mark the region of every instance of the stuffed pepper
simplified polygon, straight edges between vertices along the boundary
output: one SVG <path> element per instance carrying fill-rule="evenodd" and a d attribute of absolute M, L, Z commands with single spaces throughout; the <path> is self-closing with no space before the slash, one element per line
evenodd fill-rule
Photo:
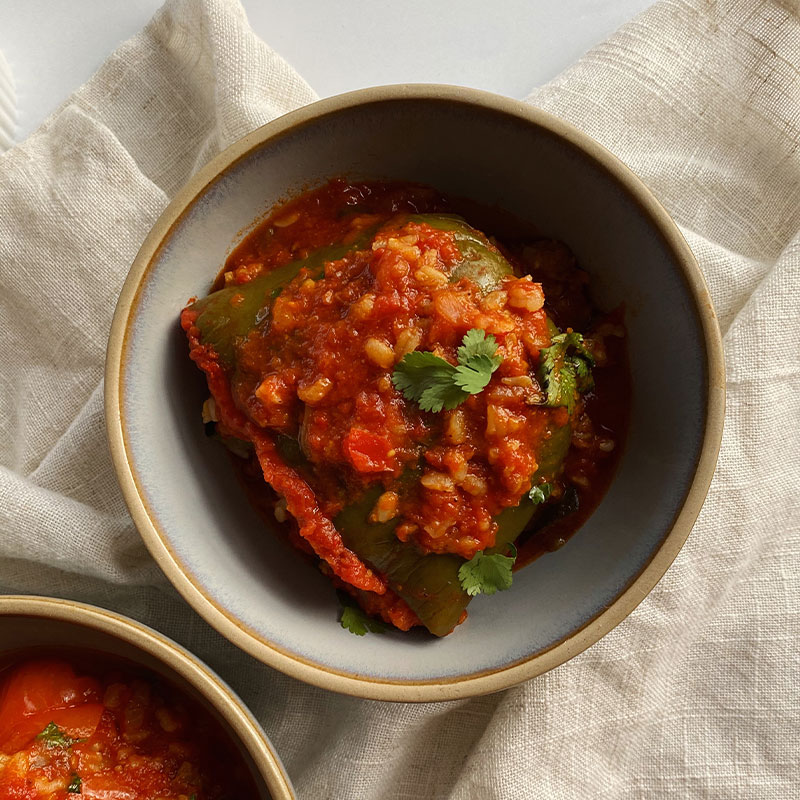
<path fill-rule="evenodd" d="M 564 246 L 546 239 L 506 247 L 475 228 L 432 190 L 420 186 L 337 181 L 300 197 L 276 210 L 232 253 L 210 295 L 189 303 L 180 316 L 193 360 L 205 374 L 211 394 L 202 411 L 207 428 L 268 488 L 271 513 L 298 548 L 313 558 L 346 600 L 341 622 L 356 634 L 390 625 L 402 630 L 421 625 L 436 636 L 445 636 L 464 620 L 471 597 L 510 588 L 519 542 L 575 513 L 618 445 L 618 433 L 591 419 L 589 398 L 597 393 L 595 379 L 608 360 L 607 340 L 625 336 L 618 319 L 597 316 L 588 300 L 585 275 Z"/>

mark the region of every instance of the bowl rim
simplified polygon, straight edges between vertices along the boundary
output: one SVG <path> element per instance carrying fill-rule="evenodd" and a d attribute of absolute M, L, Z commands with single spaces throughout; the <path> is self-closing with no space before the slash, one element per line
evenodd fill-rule
<path fill-rule="evenodd" d="M 166 636 L 143 624 L 124 616 L 97 606 L 54 597 L 23 595 L 0 595 L 0 618 L 16 616 L 43 618 L 67 622 L 105 633 L 125 642 L 154 657 L 191 684 L 217 711 L 229 725 L 251 757 L 274 800 L 297 800 L 292 785 L 279 756 L 254 716 L 234 691 L 212 670 L 196 656 Z"/>
<path fill-rule="evenodd" d="M 561 664 L 595 643 L 630 614 L 655 586 L 680 551 L 700 511 L 712 479 L 721 442 L 725 404 L 725 369 L 720 331 L 706 283 L 693 254 L 674 221 L 643 182 L 627 166 L 603 146 L 571 124 L 532 105 L 476 89 L 436 84 L 401 84 L 363 89 L 320 100 L 277 118 L 230 145 L 189 179 L 159 217 L 135 258 L 121 292 L 111 326 L 105 369 L 105 416 L 112 458 L 126 504 L 150 553 L 182 596 L 208 623 L 237 646 L 269 666 L 318 687 L 363 698 L 408 702 L 451 700 L 495 692 L 537 676 Z M 706 421 L 694 475 L 672 524 L 649 561 L 610 604 L 576 630 L 547 649 L 503 666 L 462 676 L 424 680 L 388 680 L 335 670 L 283 649 L 248 628 L 207 595 L 171 549 L 166 532 L 160 530 L 139 488 L 135 470 L 128 453 L 122 404 L 122 389 L 127 337 L 142 284 L 163 244 L 197 199 L 251 151 L 328 117 L 360 106 L 413 101 L 462 105 L 496 113 L 548 131 L 590 158 L 638 205 L 675 257 L 694 304 L 694 312 L 702 328 L 706 371 Z"/>

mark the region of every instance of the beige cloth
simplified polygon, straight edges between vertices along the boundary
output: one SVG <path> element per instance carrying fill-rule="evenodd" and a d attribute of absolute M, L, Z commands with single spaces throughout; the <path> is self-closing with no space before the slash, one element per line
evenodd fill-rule
<path fill-rule="evenodd" d="M 2 153 L 13 145 L 16 125 L 16 97 L 13 79 L 10 68 L 2 52 L 0 50 L 0 153 Z"/>
<path fill-rule="evenodd" d="M 104 605 L 144 620 L 195 650 L 239 690 L 275 742 L 302 798 L 577 798 L 799 798 L 800 674 L 798 663 L 800 544 L 800 321 L 800 23 L 787 0 L 662 0 L 529 99 L 591 133 L 639 173 L 681 225 L 700 262 L 720 313 L 728 368 L 728 418 L 719 466 L 707 503 L 689 541 L 664 579 L 632 615 L 594 647 L 551 673 L 498 695 L 435 705 L 392 705 L 338 696 L 300 684 L 242 655 L 204 624 L 169 587 L 139 541 L 117 489 L 105 442 L 101 397 L 105 344 L 116 296 L 138 246 L 174 191 L 209 157 L 256 126 L 315 97 L 311 89 L 251 33 L 235 0 L 170 0 L 144 31 L 122 46 L 91 81 L 24 143 L 0 157 L 0 589 L 68 596 Z"/>

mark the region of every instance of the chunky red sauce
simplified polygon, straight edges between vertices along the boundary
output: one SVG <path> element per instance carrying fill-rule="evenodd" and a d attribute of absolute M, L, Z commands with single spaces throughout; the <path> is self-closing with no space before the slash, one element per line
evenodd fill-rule
<path fill-rule="evenodd" d="M 596 504 L 608 482 L 623 433 L 628 387 L 620 316 L 601 320 L 593 313 L 586 291 L 587 278 L 565 246 L 553 241 L 485 243 L 488 250 L 502 254 L 515 269 L 488 289 L 458 268 L 463 260 L 454 232 L 409 215 L 453 210 L 433 189 L 395 184 L 351 184 L 339 179 L 282 206 L 248 236 L 229 257 L 216 288 L 229 288 L 232 313 L 247 299 L 235 289 L 331 245 L 351 245 L 315 267 L 310 266 L 276 289 L 270 309 L 237 345 L 235 370 L 205 341 L 197 309 L 190 305 L 181 315 L 193 358 L 208 376 L 218 433 L 252 443 L 256 467 L 279 497 L 278 516 L 293 519 L 293 539 L 321 559 L 336 584 L 353 592 L 365 608 L 404 629 L 419 621 L 385 579 L 349 549 L 331 521 L 356 498 L 376 487 L 380 490 L 369 518 L 372 523 L 394 521 L 397 540 L 413 544 L 421 554 L 453 554 L 467 560 L 494 545 L 500 511 L 517 506 L 528 491 L 552 431 L 570 424 L 573 442 L 559 478 L 552 481 L 551 504 L 581 512 L 553 519 L 536 543 L 530 535 L 519 563 L 557 545 Z M 456 408 L 432 414 L 407 399 L 392 382 L 393 371 L 408 352 L 427 351 L 455 365 L 464 334 L 476 328 L 493 337 L 502 361 L 484 390 L 470 396 Z M 582 329 L 596 360 L 596 391 L 577 398 L 573 412 L 543 404 L 543 391 L 535 377 L 542 349 L 550 344 L 553 322 L 563 330 Z M 286 453 L 286 442 L 301 454 L 295 461 Z"/>
<path fill-rule="evenodd" d="M 216 721 L 184 695 L 150 673 L 122 664 L 79 655 L 70 659 L 33 657 L 0 671 L 0 797 L 4 800 L 65 800 L 75 797 L 115 800 L 240 800 L 255 797 L 257 792 L 240 758 L 236 756 Z"/>
<path fill-rule="evenodd" d="M 563 508 L 553 507 L 547 518 L 536 527 L 524 532 L 517 542 L 519 553 L 514 569 L 519 569 L 544 554 L 559 549 L 586 521 L 599 504 L 611 483 L 624 443 L 629 421 L 630 375 L 621 310 L 608 315 L 598 326 L 595 341 L 595 355 L 601 367 L 594 370 L 595 389 L 584 397 L 585 412 L 573 432 L 570 449 L 566 456 L 562 483 L 576 498 L 575 502 L 564 501 Z"/>

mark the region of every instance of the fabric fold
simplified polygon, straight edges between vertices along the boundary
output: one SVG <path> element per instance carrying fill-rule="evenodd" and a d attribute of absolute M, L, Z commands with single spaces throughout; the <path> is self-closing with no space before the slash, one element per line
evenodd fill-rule
<path fill-rule="evenodd" d="M 0 153 L 13 146 L 17 115 L 16 104 L 16 95 L 13 78 L 10 67 L 2 52 L 0 52 Z"/>

